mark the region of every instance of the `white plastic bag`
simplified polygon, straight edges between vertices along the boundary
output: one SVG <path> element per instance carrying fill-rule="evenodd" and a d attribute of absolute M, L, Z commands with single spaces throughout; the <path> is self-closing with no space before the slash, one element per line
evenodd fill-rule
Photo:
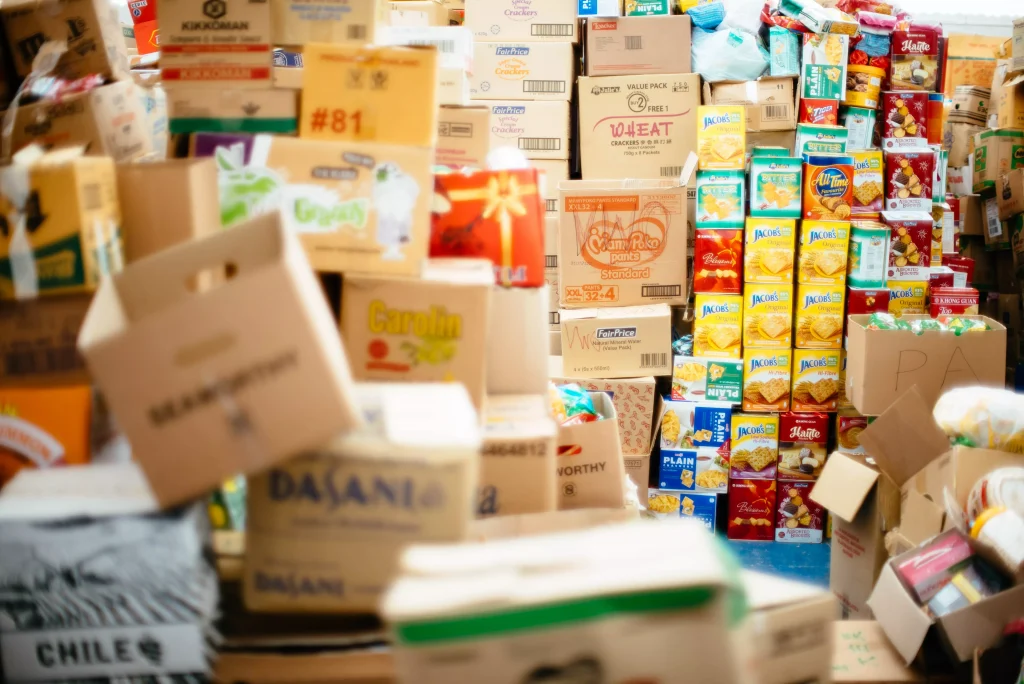
<path fill-rule="evenodd" d="M 768 56 L 759 46 L 755 37 L 751 34 L 733 30 L 721 30 L 713 33 L 694 28 L 692 42 L 692 68 L 707 81 L 714 82 L 736 80 L 741 81 L 754 80 L 763 74 L 768 67 Z"/>
<path fill-rule="evenodd" d="M 933 415 L 937 423 L 956 444 L 1024 454 L 1024 396 L 1002 389 L 979 387 L 967 387 L 950 390 L 939 399 L 933 410 Z"/>

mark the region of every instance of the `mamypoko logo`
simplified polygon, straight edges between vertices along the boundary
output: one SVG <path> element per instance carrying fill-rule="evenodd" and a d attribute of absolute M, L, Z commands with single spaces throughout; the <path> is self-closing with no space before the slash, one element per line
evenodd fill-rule
<path fill-rule="evenodd" d="M 821 368 L 825 368 L 829 366 L 828 359 L 822 357 L 817 358 L 802 359 L 800 363 L 799 373 L 803 373 L 810 370 Z"/>
<path fill-rule="evenodd" d="M 849 177 L 844 172 L 837 168 L 833 167 L 829 167 L 821 170 L 814 180 L 814 186 L 816 193 L 822 197 L 840 197 L 844 195 L 849 187 Z"/>
<path fill-rule="evenodd" d="M 598 328 L 596 331 L 596 339 L 623 339 L 636 338 L 637 334 L 637 327 L 617 327 L 615 328 Z"/>
<path fill-rule="evenodd" d="M 495 115 L 522 115 L 526 113 L 526 106 L 496 106 L 492 108 L 492 113 Z"/>
<path fill-rule="evenodd" d="M 725 124 L 738 123 L 739 119 L 738 115 L 730 113 L 709 116 L 705 116 L 703 120 L 703 128 L 706 129 L 716 125 Z"/>
<path fill-rule="evenodd" d="M 788 358 L 781 356 L 776 357 L 758 358 L 752 358 L 750 368 L 751 372 L 767 368 L 773 368 L 786 366 L 788 370 L 789 362 Z"/>
<path fill-rule="evenodd" d="M 823 230 L 813 229 L 809 233 L 809 242 L 812 243 L 823 240 L 833 240 L 838 239 L 837 231 L 834 229 Z"/>
<path fill-rule="evenodd" d="M 530 52 L 530 47 L 497 47 L 495 52 L 496 56 L 528 56 Z"/>
<path fill-rule="evenodd" d="M 737 438 L 740 439 L 750 436 L 763 436 L 767 434 L 767 430 L 764 424 L 752 426 L 739 426 L 737 430 Z"/>
<path fill-rule="evenodd" d="M 777 303 L 781 301 L 785 301 L 785 297 L 781 296 L 779 292 L 774 292 L 766 294 L 754 294 L 753 293 L 751 303 L 754 307 L 762 304 Z"/>
<path fill-rule="evenodd" d="M 755 242 L 763 239 L 784 237 L 782 231 L 778 226 L 773 228 L 755 228 L 753 238 Z"/>
<path fill-rule="evenodd" d="M 831 293 L 824 293 L 820 294 L 805 294 L 803 308 L 806 309 L 819 304 L 829 304 L 835 301 Z"/>
<path fill-rule="evenodd" d="M 704 317 L 716 314 L 729 313 L 735 309 L 735 305 L 723 304 L 704 304 L 701 311 L 701 317 Z"/>
<path fill-rule="evenodd" d="M 446 498 L 443 486 L 435 482 L 423 483 L 408 477 L 361 476 L 348 472 L 339 472 L 339 468 L 333 467 L 323 472 L 310 471 L 298 472 L 275 469 L 270 471 L 268 482 L 270 500 L 276 502 L 309 503 L 326 506 L 329 512 L 344 507 L 383 507 L 413 512 L 442 507 Z"/>

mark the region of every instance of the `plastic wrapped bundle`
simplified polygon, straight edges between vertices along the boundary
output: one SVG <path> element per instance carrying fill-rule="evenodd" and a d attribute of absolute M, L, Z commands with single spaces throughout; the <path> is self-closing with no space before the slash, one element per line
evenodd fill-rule
<path fill-rule="evenodd" d="M 937 423 L 950 437 L 955 444 L 1024 454 L 1024 397 L 1007 390 L 982 387 L 952 389 L 939 399 L 933 411 Z"/>

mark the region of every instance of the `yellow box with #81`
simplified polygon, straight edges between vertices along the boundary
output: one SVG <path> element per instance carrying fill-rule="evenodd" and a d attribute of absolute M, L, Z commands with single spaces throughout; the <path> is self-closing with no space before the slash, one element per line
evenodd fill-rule
<path fill-rule="evenodd" d="M 700 106 L 698 110 L 698 169 L 703 170 L 743 170 L 745 166 L 746 124 L 744 106 Z"/>

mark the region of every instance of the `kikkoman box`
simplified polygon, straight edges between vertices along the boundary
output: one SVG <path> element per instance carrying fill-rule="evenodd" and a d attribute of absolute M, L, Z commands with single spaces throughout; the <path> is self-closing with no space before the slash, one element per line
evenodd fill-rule
<path fill-rule="evenodd" d="M 494 275 L 491 262 L 483 259 L 433 259 L 428 262 L 421 279 L 379 276 L 348 276 L 342 289 L 341 328 L 354 378 L 367 381 L 432 382 L 457 382 L 465 385 L 475 406 L 484 406 L 487 335 Z"/>
<path fill-rule="evenodd" d="M 668 75 L 579 77 L 579 126 L 583 179 L 629 178 L 638 179 L 679 178 L 689 154 L 697 149 L 697 108 L 700 103 L 700 75 L 679 73 Z"/>
<path fill-rule="evenodd" d="M 481 439 L 477 414 L 463 388 L 454 384 L 357 384 L 354 394 L 367 425 L 310 453 L 263 472 L 249 481 L 247 532 L 243 592 L 246 608 L 261 612 L 374 612 L 382 593 L 396 573 L 401 552 L 409 543 L 465 540 L 474 516 Z"/>
<path fill-rule="evenodd" d="M 353 383 L 333 316 L 296 238 L 284 226 L 275 212 L 226 231 L 175 246 L 127 267 L 124 272 L 101 282 L 77 341 L 91 373 L 129 442 L 163 508 L 201 496 L 236 474 L 256 472 L 321 444 L 363 423 L 352 398 Z M 188 284 L 197 274 L 226 272 L 230 276 L 213 290 L 198 293 Z"/>
<path fill-rule="evenodd" d="M 567 181 L 560 184 L 560 243 L 559 256 L 560 300 L 563 307 L 627 306 L 661 302 L 680 305 L 686 301 L 686 263 L 687 199 L 685 179 L 633 181 L 626 180 Z"/>

